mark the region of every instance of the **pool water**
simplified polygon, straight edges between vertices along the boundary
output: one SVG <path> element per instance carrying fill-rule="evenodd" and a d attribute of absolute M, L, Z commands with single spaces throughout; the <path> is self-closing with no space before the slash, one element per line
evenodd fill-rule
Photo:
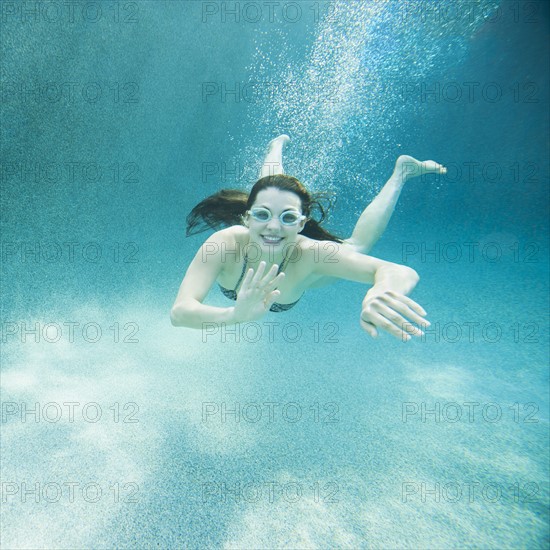
<path fill-rule="evenodd" d="M 413 2 L 283 2 L 270 13 L 264 2 L 143 1 L 126 3 L 93 2 L 71 14 L 55 3 L 2 4 L 2 173 L 1 546 L 7 548 L 548 548 L 548 380 L 548 8 L 541 2 L 452 2 L 445 8 Z M 365 285 L 343 281 L 307 292 L 294 309 L 239 326 L 198 330 L 171 327 L 169 312 L 186 269 L 208 232 L 185 238 L 185 217 L 196 203 L 223 187 L 247 190 L 255 180 L 268 142 L 282 132 L 292 136 L 284 155 L 285 168 L 313 191 L 327 191 L 336 201 L 326 228 L 347 238 L 361 213 L 387 180 L 400 153 L 438 161 L 449 167 L 446 176 L 431 175 L 407 181 L 389 227 L 370 254 L 415 268 L 422 280 L 410 296 L 427 310 L 431 324 L 424 337 L 405 343 L 386 334 L 372 340 L 358 325 Z M 225 308 L 229 301 L 214 286 L 205 302 Z"/>

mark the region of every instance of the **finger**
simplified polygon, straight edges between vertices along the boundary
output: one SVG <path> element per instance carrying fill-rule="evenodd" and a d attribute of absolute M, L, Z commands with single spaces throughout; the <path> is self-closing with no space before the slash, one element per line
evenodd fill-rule
<path fill-rule="evenodd" d="M 420 329 L 415 327 L 415 325 L 426 328 L 426 327 L 430 326 L 430 322 L 418 315 L 408 308 L 398 306 L 390 307 L 381 305 L 379 311 L 394 324 L 412 334 L 416 334 L 417 336 L 421 336 L 424 334 Z"/>
<path fill-rule="evenodd" d="M 382 313 L 376 310 L 370 310 L 368 313 L 368 321 L 364 320 L 365 322 L 369 322 L 379 328 L 384 330 L 388 332 L 399 339 L 408 340 L 411 338 L 404 330 L 392 322 Z M 414 327 L 417 331 L 416 327 Z"/>
<path fill-rule="evenodd" d="M 265 286 L 264 290 L 269 291 L 270 291 L 276 288 L 281 283 L 285 276 L 284 272 L 280 272 L 275 278 L 270 281 L 267 282 Z"/>
<path fill-rule="evenodd" d="M 261 280 L 266 266 L 266 262 L 265 261 L 261 261 L 258 267 L 253 279 L 252 280 L 252 285 L 254 286 L 258 286 L 260 281 Z"/>
<path fill-rule="evenodd" d="M 390 291 L 386 294 L 395 299 L 400 301 L 406 305 L 418 314 L 423 316 L 427 315 L 426 311 L 417 303 L 409 297 L 402 294 Z"/>
<path fill-rule="evenodd" d="M 279 296 L 280 296 L 281 292 L 278 290 L 274 290 L 268 294 L 264 302 L 265 306 L 268 311 Z"/>
<path fill-rule="evenodd" d="M 265 287 L 266 286 L 274 280 L 272 279 L 276 276 L 278 269 L 278 265 L 274 263 L 271 268 L 265 275 L 259 284 L 264 286 Z"/>
<path fill-rule="evenodd" d="M 397 325 L 401 325 L 407 322 L 406 319 L 401 313 L 405 315 L 415 316 L 415 313 L 402 303 L 385 295 L 380 297 L 380 299 L 376 299 L 370 302 L 362 312 L 368 316 L 380 314 L 385 318 Z M 423 319 L 418 316 L 417 315 L 418 319 Z"/>
<path fill-rule="evenodd" d="M 381 303 L 378 307 L 378 312 L 395 325 L 405 334 L 417 336 L 423 336 L 424 334 L 421 329 L 415 326 L 409 321 L 393 309 Z M 417 316 L 424 325 L 426 327 L 428 322 Z"/>
<path fill-rule="evenodd" d="M 254 271 L 253 268 L 249 268 L 246 273 L 245 277 L 241 285 L 241 290 L 243 289 L 247 289 L 248 287 L 251 283 L 254 275 Z"/>
<path fill-rule="evenodd" d="M 382 300 L 378 303 L 383 303 L 389 305 L 393 309 L 397 311 L 417 324 L 422 324 L 429 327 L 431 323 L 422 316 L 427 314 L 420 306 L 413 301 L 409 299 L 408 300 L 411 304 L 405 302 L 398 297 L 394 298 L 387 295 L 381 296 Z M 422 310 L 422 314 L 412 308 L 413 304 Z M 401 299 L 406 297 L 401 295 Z"/>
<path fill-rule="evenodd" d="M 398 338 L 400 338 L 404 331 L 401 330 L 382 314 L 377 312 L 372 312 L 369 316 L 369 322 L 375 326 L 389 333 Z"/>
<path fill-rule="evenodd" d="M 371 337 L 376 338 L 378 337 L 378 332 L 375 327 L 372 323 L 367 322 L 360 318 L 360 322 L 361 326 Z"/>

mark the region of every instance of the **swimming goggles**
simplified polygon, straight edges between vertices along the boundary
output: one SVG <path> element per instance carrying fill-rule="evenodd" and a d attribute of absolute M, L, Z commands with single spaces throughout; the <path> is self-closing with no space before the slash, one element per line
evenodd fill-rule
<path fill-rule="evenodd" d="M 307 217 L 303 215 L 296 211 L 292 210 L 288 210 L 281 213 L 279 217 L 281 224 L 288 226 L 294 225 Z M 261 207 L 257 207 L 252 209 L 248 211 L 254 219 L 260 222 L 265 223 L 269 222 L 273 216 L 270 210 L 266 208 Z"/>

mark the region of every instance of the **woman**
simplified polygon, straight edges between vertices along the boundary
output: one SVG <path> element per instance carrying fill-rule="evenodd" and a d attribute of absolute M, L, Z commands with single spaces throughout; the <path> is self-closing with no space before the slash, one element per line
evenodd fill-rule
<path fill-rule="evenodd" d="M 366 255 L 386 228 L 404 183 L 412 177 L 427 173 L 446 173 L 446 168 L 432 161 L 421 162 L 406 156 L 399 157 L 392 175 L 379 194 L 361 215 L 350 238 L 342 240 L 321 227 L 320 223 L 308 217 L 316 206 L 321 212 L 321 222 L 325 213 L 319 202 L 312 197 L 297 179 L 283 174 L 282 150 L 289 137 L 283 134 L 271 142 L 258 180 L 249 194 L 233 190 L 223 190 L 202 201 L 189 215 L 187 233 L 202 222 L 211 227 L 230 226 L 216 232 L 205 241 L 188 267 L 171 311 L 171 321 L 174 326 L 202 328 L 204 323 L 223 323 L 227 325 L 258 320 L 269 311 L 285 311 L 294 306 L 306 290 L 342 279 L 372 284 L 363 300 L 360 315 L 360 325 L 371 337 L 377 337 L 380 328 L 405 341 L 413 335 L 420 336 L 424 333 L 411 323 L 429 325 L 422 307 L 406 296 L 413 290 L 420 278 L 413 269 Z M 227 297 L 236 301 L 234 305 L 226 308 L 214 307 L 201 303 L 216 282 Z"/>

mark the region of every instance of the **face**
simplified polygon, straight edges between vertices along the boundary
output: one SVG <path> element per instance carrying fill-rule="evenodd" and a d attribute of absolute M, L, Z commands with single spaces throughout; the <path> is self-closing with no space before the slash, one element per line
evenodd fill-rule
<path fill-rule="evenodd" d="M 283 225 L 279 217 L 282 213 L 288 211 L 298 211 L 301 215 L 301 200 L 295 193 L 274 188 L 268 188 L 259 192 L 251 209 L 261 207 L 268 209 L 272 215 L 271 219 L 266 222 L 262 222 L 255 219 L 248 213 L 246 219 L 249 229 L 251 242 L 257 243 L 263 248 L 274 250 L 280 249 L 282 251 L 285 245 L 295 242 L 298 234 L 304 226 L 307 220 L 302 220 L 293 225 Z"/>

